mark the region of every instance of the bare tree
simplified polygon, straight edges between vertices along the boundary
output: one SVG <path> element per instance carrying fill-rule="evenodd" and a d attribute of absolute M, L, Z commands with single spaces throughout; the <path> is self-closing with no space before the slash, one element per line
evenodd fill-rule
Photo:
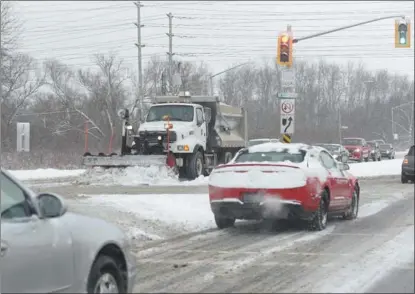
<path fill-rule="evenodd" d="M 1 1 L 0 4 L 1 15 L 0 20 L 0 26 L 1 44 L 0 49 L 1 57 L 11 54 L 13 50 L 17 49 L 17 43 L 21 30 L 22 26 L 20 21 L 17 17 L 13 10 L 13 6 L 12 2 L 8 1 Z"/>
<path fill-rule="evenodd" d="M 1 99 L 1 111 L 2 137 L 6 140 L 8 140 L 8 134 L 13 129 L 11 125 L 19 110 L 24 109 L 27 105 L 28 101 L 45 83 L 45 75 L 36 69 L 36 61 L 28 55 L 20 54 L 13 54 L 3 61 L 6 61 L 2 64 L 3 70 L 3 75 L 1 81 L 2 92 Z M 2 142 L 5 143 L 3 139 Z"/>

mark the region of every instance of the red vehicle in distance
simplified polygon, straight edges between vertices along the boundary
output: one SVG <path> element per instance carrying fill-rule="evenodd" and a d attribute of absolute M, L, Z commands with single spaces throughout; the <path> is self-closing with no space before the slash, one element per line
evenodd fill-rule
<path fill-rule="evenodd" d="M 371 152 L 371 148 L 368 144 L 364 138 L 352 137 L 348 137 L 350 138 L 343 138 L 342 143 L 342 145 L 349 151 L 350 157 L 349 155 L 349 160 L 358 161 L 358 162 L 369 161 L 370 156 Z"/>

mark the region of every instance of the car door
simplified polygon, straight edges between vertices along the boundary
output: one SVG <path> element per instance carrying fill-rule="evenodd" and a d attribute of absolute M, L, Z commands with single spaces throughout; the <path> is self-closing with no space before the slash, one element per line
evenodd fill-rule
<path fill-rule="evenodd" d="M 199 142 L 204 146 L 206 145 L 206 126 L 205 122 L 204 115 L 202 108 L 196 108 L 196 121 L 198 129 L 195 133 L 195 134 L 197 137 Z"/>
<path fill-rule="evenodd" d="M 1 261 L 2 265 L 1 276 L 1 293 L 15 293 L 19 292 L 44 293 L 59 292 L 70 288 L 74 280 L 74 269 L 71 236 L 69 232 L 64 229 L 58 218 L 54 219 L 41 219 L 31 200 L 22 188 L 5 174 L 1 173 Z"/>
<path fill-rule="evenodd" d="M 322 165 L 326 168 L 329 173 L 329 181 L 331 188 L 330 206 L 330 210 L 340 210 L 347 206 L 349 201 L 346 192 L 346 188 L 348 185 L 348 178 L 344 174 L 337 166 L 336 162 L 332 156 L 326 151 L 320 151 L 320 158 Z"/>

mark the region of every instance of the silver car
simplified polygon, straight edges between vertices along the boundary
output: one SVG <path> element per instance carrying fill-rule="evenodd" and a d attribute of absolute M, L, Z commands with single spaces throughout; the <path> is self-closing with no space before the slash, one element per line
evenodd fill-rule
<path fill-rule="evenodd" d="M 47 193 L 37 194 L 25 187 L 7 171 L 1 170 L 1 293 L 128 293 L 132 293 L 136 275 L 136 265 L 134 256 L 130 252 L 129 241 L 122 231 L 115 226 L 102 220 L 84 216 L 68 212 L 64 202 L 58 195 Z"/>

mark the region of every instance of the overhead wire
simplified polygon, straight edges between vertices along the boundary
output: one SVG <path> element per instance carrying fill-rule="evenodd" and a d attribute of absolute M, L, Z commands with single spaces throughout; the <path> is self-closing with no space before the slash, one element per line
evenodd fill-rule
<path fill-rule="evenodd" d="M 267 11 L 253 11 L 249 13 L 232 8 L 234 14 L 230 14 L 223 9 L 214 9 L 196 8 L 190 7 L 194 4 L 200 4 L 189 1 L 185 4 L 181 3 L 175 3 L 161 4 L 153 2 L 147 4 L 145 1 L 145 6 L 152 7 L 163 7 L 168 8 L 172 7 L 181 11 L 192 10 L 197 12 L 190 14 L 193 16 L 178 15 L 174 14 L 177 20 L 198 20 L 196 24 L 188 23 L 183 24 L 179 21 L 175 22 L 173 26 L 175 32 L 175 38 L 183 40 L 184 43 L 187 39 L 202 39 L 216 42 L 231 38 L 234 40 L 242 39 L 250 39 L 250 41 L 272 40 L 276 42 L 275 36 L 263 35 L 259 33 L 268 32 L 272 32 L 273 30 L 254 25 L 265 25 L 270 22 L 291 20 L 294 24 L 296 20 L 291 18 L 285 18 L 280 14 Z M 78 24 L 78 29 L 73 29 L 68 32 L 64 30 L 60 32 L 57 30 L 53 31 L 43 30 L 38 27 L 32 27 L 32 33 L 43 33 L 41 35 L 35 34 L 34 38 L 38 39 L 40 37 L 46 41 L 49 38 L 53 39 L 49 42 L 38 42 L 36 46 L 44 46 L 64 42 L 64 40 L 82 40 L 97 35 L 102 35 L 125 31 L 130 24 L 133 31 L 134 25 L 126 21 L 112 24 L 106 23 L 87 28 L 83 28 Z M 134 42 L 137 42 L 135 33 L 131 38 L 107 41 L 76 46 L 64 46 L 52 49 L 55 52 L 60 52 L 71 51 L 91 48 L 95 51 L 112 50 L 117 49 L 121 52 L 129 50 L 134 50 Z M 361 17 L 366 18 L 376 15 L 376 9 L 371 12 L 357 11 L 356 5 L 354 5 L 353 11 L 337 11 L 330 13 L 330 16 L 339 15 L 337 16 L 345 15 L 345 19 L 337 18 L 321 18 L 315 17 L 328 12 L 315 13 L 308 11 L 299 11 L 294 14 L 297 16 L 312 16 L 313 18 L 303 17 L 297 20 L 303 22 L 309 21 L 313 22 L 318 21 L 348 21 L 351 15 L 354 19 Z M 216 44 L 207 48 L 207 52 L 181 52 L 187 48 L 193 48 L 188 44 L 175 44 L 175 50 L 179 57 L 181 53 L 185 57 L 192 58 L 191 54 L 198 56 L 212 57 L 216 54 L 229 56 L 233 59 L 232 50 L 243 48 L 243 44 L 237 44 L 233 40 L 231 44 L 223 44 L 229 51 L 221 51 L 214 47 Z M 148 48 L 163 49 L 167 47 L 167 37 L 163 34 L 156 34 L 148 37 L 144 35 L 143 40 Z M 360 52 L 359 56 L 369 51 L 367 46 L 381 46 L 383 44 L 363 45 L 367 47 L 361 48 L 359 45 L 348 44 L 344 45 L 332 45 L 331 48 L 336 48 L 336 54 L 332 53 L 334 57 L 339 57 L 352 58 L 338 51 L 349 51 L 355 48 Z M 241 57 L 245 54 L 255 53 L 273 47 L 269 56 L 275 56 L 275 44 L 272 46 L 268 44 L 255 44 L 255 48 L 250 48 L 249 52 L 246 50 L 236 51 L 235 57 Z M 157 15 L 152 15 L 151 22 L 144 19 L 145 27 L 150 28 L 168 28 L 167 23 L 158 23 L 156 22 L 167 18 L 163 14 Z M 390 38 L 390 35 L 377 32 L 376 29 L 362 28 L 359 32 L 361 33 L 366 32 L 372 41 L 383 37 Z M 59 55 L 63 58 L 66 56 L 77 60 L 84 57 L 89 52 L 84 50 L 82 54 L 72 53 Z M 320 40 L 346 40 L 350 37 L 354 37 L 354 35 L 342 35 L 340 36 L 321 37 Z M 304 32 L 314 32 L 322 26 L 309 24 L 304 30 L 296 29 L 295 33 Z M 307 52 L 324 48 L 324 43 L 321 47 L 315 45 L 307 45 L 307 49 L 303 48 L 298 52 Z M 242 29 L 250 34 L 226 34 L 227 31 L 232 31 L 232 26 L 238 26 L 234 29 Z M 162 39 L 160 38 L 166 38 L 166 45 L 158 44 L 151 44 L 150 40 Z M 228 15 L 229 20 L 232 16 L 231 24 L 218 23 L 217 20 L 224 20 L 223 15 Z M 378 54 L 382 52 L 392 54 L 383 56 L 400 56 L 384 49 L 375 48 Z M 88 11 L 92 11 L 109 9 L 111 6 L 92 9 L 85 9 Z M 295 7 L 310 7 L 305 3 L 296 3 Z M 26 50 L 31 50 L 35 53 L 43 50 L 33 48 L 27 47 Z M 122 46 L 122 42 L 131 43 L 131 48 Z M 217 12 L 209 17 L 205 17 L 208 11 Z M 117 10 L 126 8 L 130 9 L 130 6 L 122 7 L 118 5 L 113 5 L 118 7 Z M 187 32 L 187 30 L 199 30 L 197 34 Z M 155 52 L 156 56 L 165 56 L 165 52 L 161 53 Z M 383 4 L 383 1 L 373 1 L 372 3 Z M 255 21 L 248 17 L 261 17 Z M 390 10 L 389 13 L 398 13 L 398 11 Z M 225 34 L 218 34 L 217 31 L 224 31 Z M 146 58 L 151 58 L 151 54 L 143 56 Z M 109 41 L 118 45 L 108 45 Z M 267 19 L 266 16 L 273 16 L 273 19 Z M 136 55 L 127 58 L 137 59 Z M 341 4 L 348 4 L 339 1 L 336 5 Z M 404 53 L 400 58 L 408 57 Z M 114 11 L 105 11 L 106 14 L 113 12 Z M 256 8 L 263 5 L 255 4 Z M 205 33 L 212 30 L 213 34 Z M 215 3 L 205 3 L 210 6 Z M 207 47 L 203 43 L 200 47 Z M 197 11 L 204 12 L 198 15 Z M 361 34 L 360 37 L 365 37 L 365 34 Z M 60 36 L 64 39 L 55 39 Z M 211 25 L 222 26 L 221 28 L 217 27 Z M 375 58 L 372 54 L 368 57 Z M 364 4 L 360 2 L 354 2 L 355 3 Z M 301 58 L 301 55 L 295 56 Z M 177 7 L 181 5 L 185 7 Z M 210 21 L 203 23 L 202 21 Z"/>

